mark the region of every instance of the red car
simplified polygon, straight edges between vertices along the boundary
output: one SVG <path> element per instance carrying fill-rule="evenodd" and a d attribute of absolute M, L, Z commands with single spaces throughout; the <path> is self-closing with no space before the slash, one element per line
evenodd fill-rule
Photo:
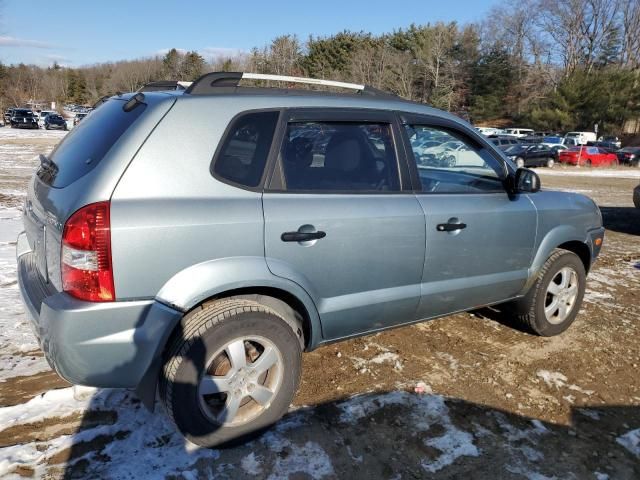
<path fill-rule="evenodd" d="M 607 166 L 616 165 L 618 161 L 617 155 L 609 152 L 602 148 L 591 146 L 584 146 L 580 147 L 573 147 L 567 150 L 558 152 L 558 158 L 561 163 L 584 166 Z"/>

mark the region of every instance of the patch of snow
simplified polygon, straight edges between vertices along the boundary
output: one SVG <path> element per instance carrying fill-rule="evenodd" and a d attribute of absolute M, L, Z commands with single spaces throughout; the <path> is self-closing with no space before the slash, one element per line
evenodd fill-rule
<path fill-rule="evenodd" d="M 286 478 L 295 473 L 301 474 L 305 474 L 315 480 L 319 480 L 328 476 L 334 475 L 334 470 L 328 454 L 317 443 L 309 441 L 302 445 L 294 445 L 286 439 L 282 439 L 282 441 L 274 444 L 268 443 L 270 450 L 277 454 L 281 454 L 286 448 L 288 456 L 276 455 L 276 459 L 271 473 L 267 478 L 271 480 Z"/>
<path fill-rule="evenodd" d="M 572 384 L 567 384 L 568 380 L 566 376 L 559 372 L 552 372 L 545 370 L 540 370 L 535 374 L 544 381 L 550 387 L 554 386 L 559 389 L 560 388 L 565 387 L 572 391 L 576 391 L 588 396 L 592 395 L 595 392 L 591 390 L 586 390 L 576 385 Z M 571 403 L 574 401 L 567 400 Z"/>
<path fill-rule="evenodd" d="M 381 364 L 386 362 L 393 363 L 400 358 L 397 354 L 390 352 L 386 352 L 377 355 L 370 360 L 368 361 L 375 364 Z"/>
<path fill-rule="evenodd" d="M 552 476 L 554 477 L 549 477 L 537 472 L 532 471 L 522 466 L 517 466 L 509 465 L 504 468 L 509 472 L 520 475 L 524 477 L 528 480 L 554 480 L 558 477 Z"/>
<path fill-rule="evenodd" d="M 41 356 L 26 356 L 25 353 L 40 350 L 37 341 L 32 331 L 30 322 L 21 300 L 17 282 L 17 268 L 15 256 L 15 243 L 18 235 L 23 229 L 20 210 L 16 208 L 0 208 L 0 382 L 12 377 L 30 375 L 49 370 L 46 360 Z"/>
<path fill-rule="evenodd" d="M 545 370 L 539 370 L 536 375 L 543 380 L 549 386 L 554 386 L 557 388 L 564 386 L 568 380 L 566 376 L 559 372 L 552 372 Z"/>
<path fill-rule="evenodd" d="M 616 442 L 622 446 L 630 452 L 636 456 L 640 458 L 640 429 L 636 429 L 628 432 L 621 436 L 616 439 Z"/>
<path fill-rule="evenodd" d="M 597 411 L 590 409 L 578 409 L 578 412 L 586 416 L 591 419 L 596 421 L 600 420 L 600 415 Z"/>
<path fill-rule="evenodd" d="M 473 435 L 465 431 L 459 429 L 453 424 L 449 415 L 449 410 L 443 397 L 438 395 L 415 395 L 399 391 L 373 397 L 369 396 L 356 396 L 338 405 L 341 411 L 340 423 L 354 424 L 360 420 L 368 417 L 378 410 L 389 405 L 403 405 L 410 409 L 410 423 L 416 431 L 427 432 L 436 424 L 444 428 L 444 433 L 437 437 L 428 438 L 424 441 L 425 445 L 432 447 L 440 451 L 438 457 L 433 460 L 424 460 L 420 463 L 425 470 L 432 473 L 440 470 L 453 463 L 459 458 L 465 456 L 479 456 L 480 452 L 473 442 Z"/>
<path fill-rule="evenodd" d="M 453 464 L 459 457 L 466 456 L 476 457 L 480 455 L 479 451 L 473 443 L 473 436 L 466 432 L 457 429 L 453 429 L 440 437 L 425 441 L 426 445 L 436 448 L 443 453 L 435 461 L 431 462 L 424 460 L 422 462 L 422 467 L 431 473 L 434 473 L 449 465 Z"/>
<path fill-rule="evenodd" d="M 248 474 L 256 476 L 258 475 L 262 475 L 263 471 L 261 466 L 261 462 L 260 457 L 256 456 L 255 452 L 252 452 L 246 456 L 242 458 L 241 462 L 241 466 L 244 471 Z"/>
<path fill-rule="evenodd" d="M 220 455 L 219 451 L 197 448 L 188 449 L 189 443 L 178 433 L 165 415 L 149 413 L 132 394 L 125 390 L 91 389 L 85 388 L 77 389 L 71 388 L 50 391 L 26 403 L 10 407 L 0 408 L 0 424 L 6 428 L 17 423 L 28 424 L 49 418 L 64 417 L 74 414 L 82 414 L 88 410 L 116 411 L 118 421 L 112 425 L 103 425 L 83 430 L 72 435 L 62 435 L 48 441 L 44 450 L 41 443 L 35 442 L 0 448 L 0 477 L 3 478 L 20 466 L 27 466 L 35 470 L 35 477 L 40 478 L 46 476 L 46 462 L 57 454 L 82 442 L 87 442 L 100 436 L 113 438 L 101 452 L 112 460 L 104 466 L 103 478 L 147 478 L 150 472 L 157 478 L 190 470 L 199 459 L 216 460 Z M 85 456 L 91 463 L 94 452 Z M 134 454 L 136 462 L 130 461 Z"/>

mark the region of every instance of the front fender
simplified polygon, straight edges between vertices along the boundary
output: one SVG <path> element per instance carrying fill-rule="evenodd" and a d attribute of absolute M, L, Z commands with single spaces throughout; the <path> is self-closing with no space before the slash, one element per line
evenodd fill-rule
<path fill-rule="evenodd" d="M 322 339 L 320 319 L 315 304 L 307 291 L 298 284 L 288 279 L 276 276 L 269 271 L 264 257 L 249 256 L 218 259 L 200 263 L 187 268 L 179 272 L 166 282 L 155 298 L 161 302 L 183 311 L 187 311 L 207 299 L 231 290 L 246 288 L 272 288 L 284 291 L 296 297 L 304 306 L 308 312 L 311 325 L 311 337 L 308 343 L 310 349 L 314 348 Z"/>

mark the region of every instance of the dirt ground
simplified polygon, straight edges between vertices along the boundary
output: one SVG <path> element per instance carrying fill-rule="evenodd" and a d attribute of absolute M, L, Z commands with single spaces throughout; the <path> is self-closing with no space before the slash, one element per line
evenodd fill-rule
<path fill-rule="evenodd" d="M 438 478 L 592 478 L 597 480 L 640 477 L 640 210 L 633 208 L 631 192 L 640 179 L 570 175 L 575 169 L 555 168 L 551 175 L 540 168 L 543 187 L 578 192 L 591 196 L 600 205 L 607 230 L 603 250 L 589 277 L 587 293 L 578 319 L 566 333 L 554 338 L 539 338 L 520 330 L 493 308 L 460 314 L 324 347 L 304 355 L 302 383 L 291 412 L 275 429 L 248 444 L 231 449 L 195 452 L 180 442 L 169 423 L 145 412 L 133 395 L 99 390 L 84 398 L 68 397 L 68 410 L 59 401 L 50 416 L 35 411 L 46 406 L 52 389 L 71 390 L 51 372 L 7 378 L 0 386 L 0 413 L 0 472 L 5 461 L 7 475 L 79 478 L 383 478 L 387 479 Z M 137 441 L 135 427 L 162 421 L 155 438 Z M 127 449 L 149 464 L 148 469 L 121 468 Z M 3 422 L 3 411 L 8 414 L 21 405 L 31 405 L 20 420 Z M 12 205 L 14 198 L 0 199 L 0 205 Z"/>

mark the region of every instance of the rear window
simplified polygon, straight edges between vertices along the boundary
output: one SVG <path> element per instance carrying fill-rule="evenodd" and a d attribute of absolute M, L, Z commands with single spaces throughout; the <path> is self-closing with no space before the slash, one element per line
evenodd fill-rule
<path fill-rule="evenodd" d="M 38 171 L 38 175 L 41 180 L 55 188 L 63 188 L 84 176 L 97 166 L 110 149 L 143 112 L 146 108 L 146 104 L 140 104 L 135 108 L 128 112 L 123 111 L 124 100 L 110 100 L 97 109 L 65 137 L 52 152 L 49 159 L 54 166 L 55 174 L 51 174 L 50 168 L 42 168 Z"/>

